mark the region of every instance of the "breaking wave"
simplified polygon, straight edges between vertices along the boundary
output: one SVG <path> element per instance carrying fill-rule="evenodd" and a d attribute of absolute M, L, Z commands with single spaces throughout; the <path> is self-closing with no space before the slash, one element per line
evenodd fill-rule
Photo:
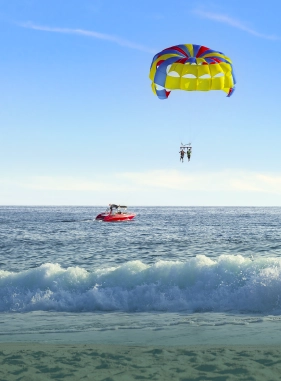
<path fill-rule="evenodd" d="M 58 264 L 47 263 L 39 267 L 20 272 L 0 271 L 0 312 L 17 312 L 43 310 L 82 312 L 87 311 L 167 311 L 171 312 L 184 311 L 196 312 L 205 311 L 224 312 L 231 311 L 265 313 L 281 313 L 281 259 L 275 258 L 261 258 L 253 260 L 239 255 L 222 255 L 216 259 L 212 259 L 203 255 L 199 255 L 184 262 L 174 261 L 160 261 L 152 265 L 147 265 L 139 261 L 131 261 L 116 267 L 94 269 L 90 272 L 80 267 L 71 267 L 64 269 Z"/>

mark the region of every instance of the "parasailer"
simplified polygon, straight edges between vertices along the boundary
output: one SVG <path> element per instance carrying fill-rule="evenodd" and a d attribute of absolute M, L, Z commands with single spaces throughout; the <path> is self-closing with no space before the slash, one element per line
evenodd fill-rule
<path fill-rule="evenodd" d="M 181 160 L 183 164 L 184 158 L 185 151 L 183 149 L 183 147 L 179 153 L 180 153 L 180 162 Z"/>
<path fill-rule="evenodd" d="M 236 83 L 233 70 L 232 61 L 221 52 L 213 50 L 207 47 L 193 44 L 183 44 L 170 47 L 163 50 L 155 55 L 152 61 L 149 76 L 152 82 L 152 89 L 159 99 L 167 99 L 171 91 L 176 89 L 188 91 L 199 91 L 222 90 L 227 93 L 228 98 L 232 95 L 234 91 Z"/>

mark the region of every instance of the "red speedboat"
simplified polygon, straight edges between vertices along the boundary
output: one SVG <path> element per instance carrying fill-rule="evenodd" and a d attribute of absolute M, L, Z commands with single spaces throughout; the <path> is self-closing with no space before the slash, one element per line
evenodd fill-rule
<path fill-rule="evenodd" d="M 112 222 L 125 221 L 132 220 L 135 216 L 137 214 L 126 212 L 127 207 L 114 204 L 109 204 L 109 208 L 104 212 L 96 216 L 96 220 L 101 220 L 105 222 Z"/>

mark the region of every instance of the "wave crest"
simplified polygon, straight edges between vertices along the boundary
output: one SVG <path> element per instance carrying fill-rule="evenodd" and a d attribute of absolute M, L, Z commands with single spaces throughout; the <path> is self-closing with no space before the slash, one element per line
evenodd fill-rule
<path fill-rule="evenodd" d="M 128 262 L 117 267 L 95 269 L 91 272 L 79 267 L 62 268 L 59 264 L 48 263 L 36 268 L 17 273 L 5 271 L 0 271 L 0 312 L 16 312 L 43 310 L 70 311 L 169 311 L 173 312 L 182 311 L 209 311 L 224 312 L 228 311 L 272 313 L 279 313 L 281 306 L 280 294 L 281 290 L 281 260 L 276 258 L 261 258 L 253 260 L 241 256 L 223 255 L 216 259 L 209 258 L 202 254 L 185 262 L 173 261 L 160 261 L 152 265 L 147 265 L 139 261 Z"/>

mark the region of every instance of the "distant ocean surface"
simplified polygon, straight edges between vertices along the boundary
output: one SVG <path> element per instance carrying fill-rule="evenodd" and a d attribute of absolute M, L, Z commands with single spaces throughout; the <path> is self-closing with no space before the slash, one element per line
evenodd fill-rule
<path fill-rule="evenodd" d="M 229 339 L 241 342 L 246 333 L 242 327 L 252 327 L 246 331 L 255 333 L 256 341 L 279 344 L 281 340 L 274 333 L 281 325 L 281 208 L 207 207 L 131 207 L 130 211 L 138 213 L 134 221 L 119 223 L 95 222 L 95 216 L 102 211 L 101 207 L 12 207 L 0 207 L 0 341 L 21 341 L 28 340 L 43 341 L 116 342 L 120 341 L 141 343 L 145 340 L 153 340 L 152 331 L 158 344 L 169 340 L 175 344 L 184 344 L 183 340 L 209 342 Z M 205 327 L 203 337 L 198 336 L 198 327 Z M 228 331 L 232 325 L 232 336 Z"/>

